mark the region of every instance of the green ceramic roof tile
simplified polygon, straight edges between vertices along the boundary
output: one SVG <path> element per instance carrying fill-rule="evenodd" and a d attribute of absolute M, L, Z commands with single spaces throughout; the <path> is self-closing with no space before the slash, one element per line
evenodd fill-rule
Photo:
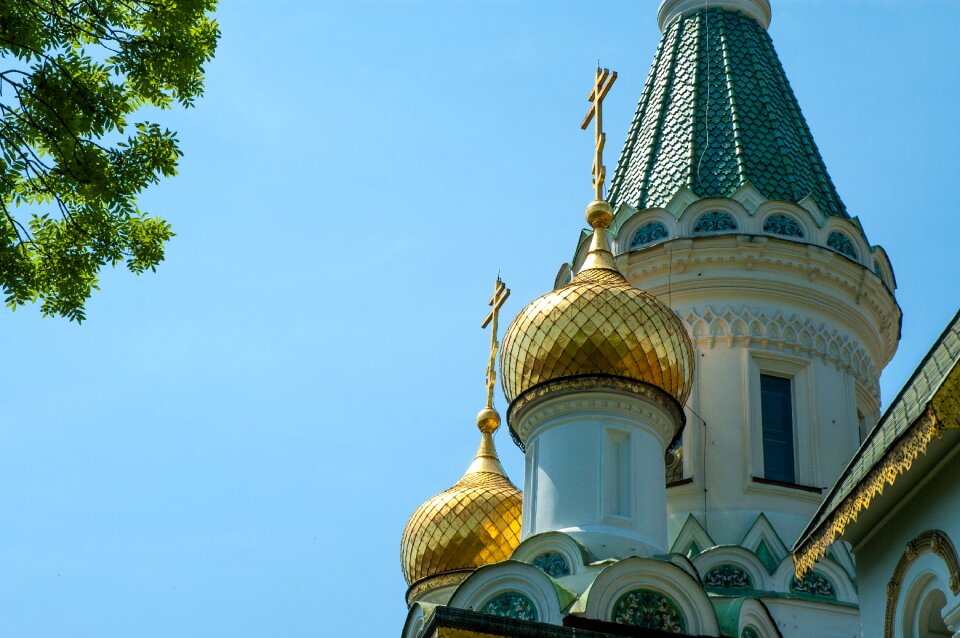
<path fill-rule="evenodd" d="M 700 197 L 728 197 L 748 182 L 767 198 L 798 202 L 810 195 L 826 214 L 849 217 L 830 178 L 768 34 L 757 22 L 737 12 L 711 8 L 685 16 L 671 24 L 663 35 L 611 184 L 609 199 L 615 208 L 624 202 L 638 209 L 665 206 L 681 186 L 686 186 Z"/>

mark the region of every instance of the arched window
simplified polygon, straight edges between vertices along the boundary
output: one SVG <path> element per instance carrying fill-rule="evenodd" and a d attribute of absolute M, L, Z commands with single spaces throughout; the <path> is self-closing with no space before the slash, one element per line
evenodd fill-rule
<path fill-rule="evenodd" d="M 634 233 L 631 239 L 630 245 L 630 249 L 632 249 L 653 243 L 654 242 L 669 237 L 669 233 L 665 225 L 658 221 L 653 221 L 645 224 L 639 227 Z"/>
<path fill-rule="evenodd" d="M 833 231 L 828 236 L 827 243 L 828 247 L 854 260 L 858 260 L 858 253 L 852 241 L 849 237 L 842 233 L 837 231 Z"/>
<path fill-rule="evenodd" d="M 804 238 L 805 234 L 800 224 L 797 220 L 790 216 L 782 214 L 775 214 L 768 217 L 765 221 L 763 226 L 763 230 L 772 234 L 790 237 Z"/>
<path fill-rule="evenodd" d="M 715 211 L 702 214 L 697 219 L 692 230 L 696 234 L 704 234 L 734 231 L 738 229 L 737 222 L 731 214 L 720 211 Z"/>

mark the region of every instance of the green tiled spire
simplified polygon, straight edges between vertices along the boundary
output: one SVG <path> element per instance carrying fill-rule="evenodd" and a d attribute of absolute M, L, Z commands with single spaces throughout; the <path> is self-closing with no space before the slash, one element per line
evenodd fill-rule
<path fill-rule="evenodd" d="M 702 197 L 729 197 L 747 182 L 767 198 L 799 202 L 810 196 L 826 215 L 849 216 L 827 172 L 766 29 L 754 20 L 738 12 L 721 9 L 708 9 L 685 15 L 666 27 L 611 185 L 609 200 L 615 206 L 626 203 L 638 209 L 665 206 L 682 186 Z"/>

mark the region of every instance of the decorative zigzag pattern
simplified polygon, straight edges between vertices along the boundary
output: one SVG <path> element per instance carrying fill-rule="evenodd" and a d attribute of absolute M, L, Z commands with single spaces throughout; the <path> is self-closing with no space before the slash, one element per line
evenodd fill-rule
<path fill-rule="evenodd" d="M 772 315 L 760 310 L 728 307 L 720 310 L 709 308 L 702 312 L 690 311 L 685 318 L 694 342 L 706 341 L 712 346 L 722 339 L 731 340 L 739 345 L 757 345 L 764 348 L 774 347 L 780 349 L 787 347 L 794 351 L 816 355 L 834 362 L 850 370 L 864 381 L 867 388 L 872 390 L 876 385 L 879 373 L 870 356 L 856 341 L 823 323 L 818 324 L 808 318 L 795 315 L 787 316 L 779 311 Z"/>

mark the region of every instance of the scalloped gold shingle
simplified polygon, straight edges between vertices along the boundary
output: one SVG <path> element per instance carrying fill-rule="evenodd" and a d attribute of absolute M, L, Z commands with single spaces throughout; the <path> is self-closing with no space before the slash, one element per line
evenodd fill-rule
<path fill-rule="evenodd" d="M 693 348 L 684 326 L 671 310 L 651 295 L 630 285 L 621 274 L 612 270 L 596 268 L 582 271 L 568 285 L 547 294 L 529 304 L 512 322 L 504 337 L 500 363 L 502 384 L 507 400 L 511 402 L 528 389 L 551 380 L 581 375 L 614 375 L 648 383 L 667 392 L 683 405 L 690 394 L 694 365 Z"/>
<path fill-rule="evenodd" d="M 447 572 L 476 569 L 481 566 L 507 560 L 520 542 L 521 512 L 521 492 L 502 474 L 491 472 L 473 472 L 465 475 L 457 484 L 423 503 L 408 520 L 401 543 L 401 559 L 404 576 L 408 585 Z"/>

